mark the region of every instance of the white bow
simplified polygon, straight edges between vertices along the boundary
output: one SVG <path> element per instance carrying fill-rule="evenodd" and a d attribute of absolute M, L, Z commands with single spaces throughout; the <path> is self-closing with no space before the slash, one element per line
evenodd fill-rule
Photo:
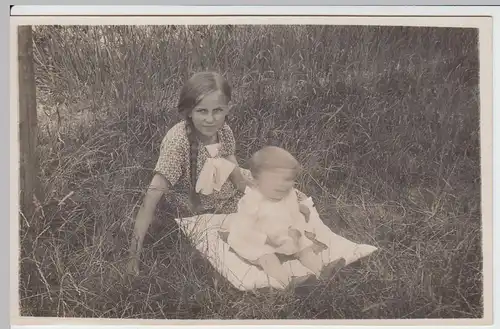
<path fill-rule="evenodd" d="M 206 195 L 212 194 L 214 190 L 220 191 L 223 185 L 226 181 L 236 165 L 232 162 L 226 159 L 219 157 L 218 154 L 220 148 L 220 144 L 213 144 L 205 146 L 210 156 L 206 161 L 201 171 L 196 184 L 196 192 Z"/>

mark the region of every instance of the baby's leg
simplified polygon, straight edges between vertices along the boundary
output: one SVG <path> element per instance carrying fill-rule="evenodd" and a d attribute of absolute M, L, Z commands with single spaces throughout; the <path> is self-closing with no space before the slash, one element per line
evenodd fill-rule
<path fill-rule="evenodd" d="M 288 286 L 291 280 L 290 276 L 285 270 L 278 258 L 275 254 L 268 254 L 263 256 L 258 259 L 258 263 L 262 268 L 266 274 L 274 278 L 280 282 L 284 287 Z"/>
<path fill-rule="evenodd" d="M 322 265 L 321 256 L 317 254 L 314 252 L 312 247 L 308 247 L 297 253 L 296 256 L 301 263 L 306 267 L 312 271 L 318 278 L 320 274 L 322 269 Z"/>

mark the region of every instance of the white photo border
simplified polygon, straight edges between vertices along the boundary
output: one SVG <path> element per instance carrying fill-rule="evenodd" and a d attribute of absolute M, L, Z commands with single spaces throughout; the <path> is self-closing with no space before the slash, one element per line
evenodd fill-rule
<path fill-rule="evenodd" d="M 10 305 L 12 325 L 51 325 L 51 329 L 58 325 L 92 325 L 96 328 L 110 325 L 129 326 L 135 328 L 143 324 L 164 324 L 170 327 L 184 325 L 218 325 L 277 324 L 292 327 L 307 325 L 316 325 L 375 326 L 382 325 L 401 326 L 422 324 L 434 326 L 439 325 L 489 325 L 493 317 L 493 295 L 497 296 L 500 291 L 493 283 L 492 269 L 498 264 L 498 255 L 494 253 L 494 261 L 487 252 L 499 249 L 499 242 L 492 239 L 493 225 L 493 214 L 498 204 L 498 194 L 491 195 L 492 188 L 500 183 L 493 171 L 493 162 L 498 163 L 497 152 L 489 151 L 496 147 L 497 143 L 491 143 L 500 134 L 492 129 L 492 123 L 498 119 L 498 91 L 498 85 L 493 86 L 492 81 L 496 83 L 499 70 L 499 56 L 494 56 L 499 50 L 500 27 L 496 24 L 490 29 L 491 24 L 500 18 L 500 7 L 417 7 L 403 6 L 383 7 L 379 6 L 299 7 L 267 7 L 263 6 L 247 7 L 203 7 L 161 6 L 141 9 L 125 6 L 43 6 L 43 13 L 54 15 L 61 14 L 76 16 L 18 16 L 10 18 L 10 122 L 10 206 L 10 230 L 2 230 L 10 233 Z M 195 24 L 223 24 L 236 21 L 230 16 L 215 17 L 207 15 L 225 15 L 238 14 L 237 24 L 262 24 L 272 21 L 276 24 L 294 24 L 311 23 L 310 17 L 290 17 L 297 14 L 315 16 L 312 24 L 335 24 L 366 25 L 447 26 L 480 27 L 481 99 L 481 127 L 483 231 L 487 235 L 483 236 L 485 285 L 485 319 L 480 320 L 347 320 L 239 321 L 235 320 L 219 321 L 209 321 L 82 319 L 30 318 L 17 318 L 17 250 L 18 238 L 17 211 L 18 185 L 17 106 L 17 73 L 16 24 L 87 24 L 91 25 L 116 24 L 142 24 L 146 21 L 150 24 L 189 24 L 190 17 L 158 17 L 162 15 L 200 15 Z M 32 6 L 15 9 L 14 13 L 38 15 L 43 14 Z M 133 17 L 139 13 L 151 17 Z M 246 15 L 272 15 L 264 17 Z M 401 24 L 394 23 L 399 17 Z M 99 15 L 92 17 L 85 17 L 85 15 Z M 485 223 L 488 216 L 490 223 Z M 328 15 L 336 16 L 331 19 Z M 423 21 L 421 16 L 426 16 Z"/>

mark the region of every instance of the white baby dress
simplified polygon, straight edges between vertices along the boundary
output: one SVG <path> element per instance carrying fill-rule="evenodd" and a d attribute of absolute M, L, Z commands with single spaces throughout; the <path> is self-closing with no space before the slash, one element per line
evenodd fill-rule
<path fill-rule="evenodd" d="M 270 200 L 264 197 L 257 189 L 251 188 L 247 188 L 245 194 L 240 200 L 238 204 L 238 211 L 231 223 L 228 239 L 228 243 L 239 256 L 253 263 L 262 256 L 268 254 L 276 253 L 281 254 L 293 254 L 310 246 L 314 243 L 304 235 L 304 231 L 315 233 L 313 228 L 306 221 L 299 209 L 299 203 L 296 192 L 293 188 L 290 193 L 284 198 L 279 201 Z M 288 227 L 296 228 L 301 234 L 298 243 L 298 248 L 292 251 L 278 247 L 275 247 L 265 242 L 268 237 L 276 239 L 291 239 L 288 234 Z"/>

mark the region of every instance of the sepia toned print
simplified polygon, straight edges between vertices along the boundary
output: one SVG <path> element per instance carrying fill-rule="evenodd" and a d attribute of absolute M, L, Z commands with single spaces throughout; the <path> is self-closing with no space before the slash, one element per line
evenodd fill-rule
<path fill-rule="evenodd" d="M 484 316 L 481 199 L 479 53 L 477 28 L 304 25 L 77 26 L 39 25 L 31 27 L 32 44 L 33 77 L 36 90 L 36 151 L 32 154 L 31 197 L 22 204 L 20 221 L 19 306 L 21 316 L 141 319 L 393 319 L 480 318 Z M 342 259 L 344 264 L 321 279 L 309 278 L 298 289 L 282 289 L 263 273 L 264 264 L 248 262 L 229 246 L 228 225 L 238 225 L 238 201 L 255 182 L 249 171 L 253 154 L 267 146 L 278 146 L 294 155 L 301 168 L 293 185 L 303 206 L 324 233 L 323 267 Z M 223 116 L 221 130 L 213 134 L 196 125 L 186 126 L 185 108 L 181 106 L 183 88 L 200 72 L 214 72 L 227 82 L 232 94 L 203 106 L 205 124 L 220 107 Z M 222 154 L 215 156 L 231 162 L 235 168 L 214 199 L 193 188 L 211 154 L 204 146 L 221 142 Z M 198 83 L 199 96 L 189 109 L 193 114 L 202 98 L 225 88 Z M 307 274 L 297 261 L 281 260 L 290 273 Z M 171 141 L 171 150 L 183 150 L 178 154 L 166 152 L 165 141 Z M 172 128 L 185 133 L 168 140 Z M 183 177 L 180 189 L 172 177 Z M 189 136 L 190 129 L 200 140 Z"/>

